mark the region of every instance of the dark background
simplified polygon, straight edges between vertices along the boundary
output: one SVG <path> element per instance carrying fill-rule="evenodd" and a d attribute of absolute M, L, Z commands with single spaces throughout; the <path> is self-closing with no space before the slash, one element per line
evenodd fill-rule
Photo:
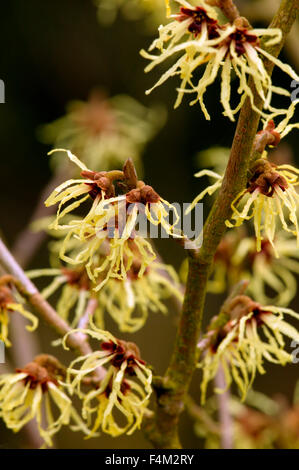
<path fill-rule="evenodd" d="M 194 157 L 197 152 L 213 145 L 231 146 L 235 125 L 222 116 L 219 104 L 219 83 L 215 83 L 206 94 L 206 103 L 212 117 L 210 122 L 205 120 L 198 106 L 190 107 L 186 102 L 177 110 L 171 109 L 175 99 L 175 81 L 170 81 L 147 98 L 143 92 L 159 77 L 160 69 L 145 76 L 143 69 L 146 63 L 139 55 L 139 49 L 148 47 L 152 38 L 145 34 L 142 22 L 128 22 L 121 18 L 110 28 L 100 27 L 96 15 L 96 9 L 90 0 L 16 0 L 2 3 L 0 21 L 0 77 L 5 83 L 6 103 L 0 105 L 1 189 L 0 207 L 1 219 L 0 230 L 6 241 L 11 246 L 22 228 L 26 226 L 41 190 L 51 176 L 47 154 L 49 148 L 38 141 L 36 131 L 38 126 L 51 121 L 64 114 L 67 102 L 73 99 L 86 99 L 91 89 L 99 86 L 106 89 L 111 96 L 118 93 L 127 93 L 146 105 L 161 101 L 169 110 L 168 121 L 163 129 L 147 148 L 144 156 L 145 178 L 168 201 L 189 202 L 207 181 L 201 182 L 192 177 L 197 168 Z M 145 328 L 134 336 L 136 341 L 141 347 L 142 357 L 155 366 L 158 373 L 163 373 L 169 358 L 175 331 L 175 308 L 170 304 L 170 316 L 152 315 Z M 84 441 L 80 435 L 64 430 L 56 437 L 57 446 L 63 448 L 136 448 L 148 446 L 141 433 L 137 432 L 131 437 L 112 439 L 104 435 L 99 438 Z M 285 368 L 267 366 L 268 375 L 256 378 L 255 389 L 271 394 L 281 392 L 291 396 L 298 374 L 298 366 L 291 365 Z M 184 257 L 183 250 L 170 240 L 165 240 L 158 243 L 164 259 L 178 268 Z M 14 435 L 0 424 L 0 448 L 26 447 L 26 440 L 23 434 Z M 182 421 L 182 438 L 184 446 L 191 448 L 201 445 L 192 430 L 192 423 L 186 416 Z M 55 336 L 45 328 L 41 328 L 41 337 L 43 352 L 54 352 L 49 343 Z M 208 297 L 205 322 L 216 313 L 222 299 Z M 29 267 L 47 267 L 47 253 L 44 245 Z M 276 71 L 273 77 L 280 85 L 289 88 L 291 79 Z M 295 131 L 287 139 L 296 154 L 299 140 L 299 133 Z M 196 379 L 193 388 L 195 398 L 199 398 L 199 385 Z M 299 311 L 298 298 L 291 306 Z M 209 205 L 205 202 L 205 214 Z"/>

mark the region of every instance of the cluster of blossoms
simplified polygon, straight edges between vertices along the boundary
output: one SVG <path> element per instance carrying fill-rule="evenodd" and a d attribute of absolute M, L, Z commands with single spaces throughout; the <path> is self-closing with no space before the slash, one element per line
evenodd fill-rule
<path fill-rule="evenodd" d="M 263 449 L 298 449 L 299 445 L 299 435 L 298 431 L 299 413 L 298 402 L 291 406 L 285 402 L 285 397 L 278 397 L 275 401 L 263 396 L 261 402 L 265 401 L 268 406 L 266 406 L 267 412 L 262 409 L 258 409 L 254 402 L 255 407 L 249 406 L 242 406 L 235 405 L 233 410 L 236 448 Z M 267 411 L 270 403 L 270 413 Z"/>
<path fill-rule="evenodd" d="M 291 165 L 276 165 L 270 162 L 265 154 L 265 157 L 257 160 L 251 168 L 251 174 L 246 188 L 240 192 L 232 203 L 232 214 L 231 219 L 226 221 L 226 225 L 230 228 L 240 226 L 246 221 L 253 219 L 256 238 L 256 246 L 258 253 L 261 249 L 263 240 L 268 240 L 274 251 L 276 256 L 278 256 L 274 241 L 278 223 L 280 222 L 282 229 L 296 237 L 299 244 L 299 236 L 297 215 L 297 211 L 299 196 L 296 190 L 298 184 L 299 170 Z M 197 196 L 189 207 L 186 212 L 190 212 L 199 201 L 207 194 L 211 195 L 220 188 L 222 181 L 222 176 L 209 170 L 203 170 L 194 175 L 198 177 L 207 175 L 216 178 L 216 182 L 206 188 Z"/>
<path fill-rule="evenodd" d="M 75 393 L 83 400 L 82 414 L 87 423 L 88 427 L 92 426 L 91 436 L 100 428 L 106 433 L 115 437 L 124 433 L 131 434 L 140 426 L 147 407 L 152 390 L 151 386 L 152 376 L 151 371 L 140 357 L 139 349 L 134 343 L 117 340 L 107 331 L 96 329 L 91 322 L 93 329 L 78 330 L 101 342 L 100 349 L 86 356 L 75 359 L 67 370 L 66 384 L 71 394 Z M 90 374 L 99 372 L 101 367 L 102 380 L 96 385 L 96 389 L 85 394 L 82 390 L 82 384 Z M 126 424 L 118 417 L 117 410 Z M 81 367 L 77 370 L 75 366 L 81 363 Z"/>
<path fill-rule="evenodd" d="M 98 328 L 103 329 L 105 324 L 104 315 L 105 311 L 111 316 L 122 332 L 134 332 L 140 329 L 146 322 L 149 312 L 156 312 L 167 313 L 167 308 L 162 301 L 174 296 L 182 303 L 183 297 L 180 289 L 179 280 L 173 268 L 170 266 L 155 262 L 146 268 L 142 276 L 138 276 L 140 262 L 138 258 L 135 258 L 131 267 L 127 273 L 125 280 L 111 279 L 97 292 L 92 291 L 98 286 L 90 280 L 84 266 L 74 268 L 70 266 L 66 267 L 42 269 L 29 271 L 27 273 L 30 278 L 35 278 L 43 276 L 53 276 L 53 280 L 41 293 L 46 300 L 58 291 L 61 290 L 56 306 L 56 312 L 74 328 L 81 327 L 88 323 L 90 313 L 88 307 L 91 301 L 95 301 L 95 308 L 92 312 L 93 321 Z"/>
<path fill-rule="evenodd" d="M 291 310 L 283 307 L 263 306 L 244 295 L 239 295 L 230 301 L 219 315 L 213 318 L 205 336 L 199 344 L 199 348 L 205 350 L 199 366 L 203 371 L 203 377 L 201 385 L 202 397 L 202 403 L 204 403 L 208 384 L 215 376 L 221 365 L 223 369 L 227 388 L 234 381 L 239 388 L 243 401 L 257 373 L 265 373 L 264 364 L 265 360 L 275 364 L 285 365 L 292 362 L 292 355 L 284 350 L 284 336 L 299 342 L 299 334 L 295 327 L 284 320 L 285 313 L 298 320 L 299 315 Z M 215 390 L 219 393 L 224 390 Z"/>
<path fill-rule="evenodd" d="M 175 107 L 179 106 L 185 94 L 195 94 L 196 98 L 190 104 L 199 103 L 206 119 L 211 119 L 204 103 L 204 96 L 207 89 L 215 80 L 221 70 L 221 102 L 225 115 L 233 121 L 235 115 L 240 109 L 246 98 L 249 98 L 253 109 L 264 116 L 267 115 L 256 107 L 252 90 L 247 82 L 248 78 L 252 78 L 259 97 L 263 100 L 263 108 L 270 113 L 275 112 L 281 114 L 286 112 L 282 109 L 278 110 L 271 106 L 271 100 L 273 93 L 289 96 L 289 92 L 282 88 L 273 85 L 271 77 L 263 63 L 262 57 L 266 58 L 295 80 L 299 78 L 289 65 L 285 64 L 267 52 L 265 48 L 281 42 L 281 29 L 251 29 L 246 20 L 238 17 L 233 24 L 220 24 L 215 10 L 201 1 L 199 5 L 194 7 L 184 0 L 176 0 L 181 6 L 179 14 L 172 15 L 173 22 L 159 28 L 159 38 L 155 39 L 148 51 L 141 50 L 141 55 L 151 61 L 145 70 L 147 72 L 168 59 L 180 55 L 174 64 L 165 72 L 154 86 L 147 94 L 173 76 L 179 76 L 181 80 Z M 233 110 L 231 106 L 231 81 L 232 69 L 239 81 L 238 92 L 240 96 L 240 104 Z M 197 80 L 197 74 L 199 67 L 204 64 L 205 68 L 201 78 Z M 260 35 L 267 39 L 262 46 L 259 39 Z M 158 56 L 151 52 L 156 49 L 160 51 Z"/>
<path fill-rule="evenodd" d="M 107 170 L 125 162 L 132 155 L 136 166 L 141 173 L 142 169 L 141 155 L 146 144 L 155 134 L 164 123 L 165 119 L 165 110 L 161 107 L 147 108 L 129 96 L 119 95 L 108 99 L 100 91 L 94 91 L 87 102 L 79 101 L 72 102 L 68 105 L 66 115 L 51 123 L 43 126 L 40 131 L 40 137 L 42 141 L 57 148 L 67 148 L 77 155 L 89 167 L 99 170 Z M 60 167 L 66 164 L 58 153 L 51 158 L 54 165 Z M 75 173 L 75 170 L 70 168 L 69 172 Z"/>
<path fill-rule="evenodd" d="M 274 240 L 276 251 L 279 256 L 277 257 L 270 242 L 266 239 L 262 240 L 260 252 L 256 252 L 256 241 L 254 236 L 249 236 L 242 227 L 238 230 L 227 232 L 221 241 L 214 257 L 213 271 L 208 282 L 207 291 L 211 293 L 218 294 L 228 291 L 241 279 L 249 280 L 247 291 L 255 300 L 263 304 L 269 303 L 286 307 L 295 296 L 297 291 L 297 285 L 296 276 L 299 272 L 299 252 L 296 241 L 291 235 L 281 230 L 276 235 Z M 186 283 L 187 266 L 185 260 L 181 268 L 181 279 Z"/>
<path fill-rule="evenodd" d="M 85 356 L 81 356 L 72 362 L 68 368 L 63 367 L 55 357 L 44 354 L 36 357 L 31 363 L 13 373 L 0 375 L 0 415 L 9 429 L 17 432 L 32 420 L 36 421 L 40 434 L 44 441 L 43 446 L 52 447 L 52 437 L 64 426 L 69 426 L 71 430 L 83 432 L 87 438 L 98 436 L 96 432 L 100 427 L 104 432 L 113 436 L 117 436 L 124 433 L 131 434 L 140 426 L 144 415 L 147 411 L 147 407 L 152 390 L 151 385 L 152 373 L 140 356 L 139 350 L 135 344 L 115 339 L 111 334 L 106 331 L 96 329 L 92 323 L 93 330 L 80 329 L 79 331 L 92 337 L 101 342 L 98 350 Z M 82 401 L 82 419 L 73 406 L 71 396 L 75 393 Z M 86 385 L 94 387 L 90 392 L 83 391 Z M 73 367 L 81 362 L 81 368 L 77 370 Z M 70 334 L 75 333 L 79 330 L 71 330 Z"/>
<path fill-rule="evenodd" d="M 274 242 L 276 227 L 276 220 L 279 219 L 282 227 L 285 231 L 296 236 L 299 245 L 299 236 L 297 216 L 297 211 L 299 196 L 295 187 L 298 183 L 299 170 L 289 165 L 282 165 L 276 166 L 265 158 L 256 161 L 254 165 L 251 169 L 251 176 L 248 183 L 248 187 L 240 193 L 232 203 L 233 214 L 231 220 L 226 222 L 228 227 L 239 226 L 246 220 L 253 218 L 257 242 L 257 251 L 261 251 L 262 240 L 265 238 L 270 242 L 277 256 L 278 256 Z M 287 211 L 287 221 L 284 211 Z"/>
<path fill-rule="evenodd" d="M 10 276 L 2 276 L 0 279 L 0 340 L 4 342 L 5 346 L 8 347 L 12 345 L 9 339 L 9 330 L 10 316 L 16 312 L 17 312 L 32 323 L 27 326 L 26 327 L 28 331 L 33 331 L 37 328 L 38 324 L 38 320 L 31 312 L 27 311 L 24 307 L 24 301 L 14 287 L 13 278 Z"/>
<path fill-rule="evenodd" d="M 65 371 L 61 367 L 59 362 L 53 356 L 45 355 L 39 355 L 31 362 L 21 369 L 17 369 L 16 373 L 0 375 L 0 416 L 3 420 L 8 428 L 15 432 L 17 432 L 30 421 L 35 419 L 41 436 L 44 440 L 46 446 L 52 446 L 52 437 L 60 430 L 62 426 L 73 424 L 72 429 L 83 431 L 87 435 L 91 434 L 80 418 L 72 404 L 71 399 L 67 396 L 59 382 L 65 375 Z"/>
<path fill-rule="evenodd" d="M 133 164 L 129 159 L 124 166 L 124 171 L 96 172 L 90 170 L 68 150 L 67 156 L 81 168 L 82 179 L 68 180 L 55 189 L 46 201 L 46 207 L 59 203 L 57 214 L 56 218 L 50 227 L 55 230 L 67 230 L 67 234 L 61 246 L 59 255 L 62 260 L 73 265 L 85 265 L 88 275 L 92 282 L 96 283 L 98 278 L 104 273 L 102 281 L 96 285 L 95 290 L 100 290 L 110 278 L 125 280 L 136 256 L 140 259 L 138 277 L 142 277 L 147 267 L 152 263 L 156 256 L 151 244 L 142 236 L 135 231 L 139 213 L 155 226 L 160 226 L 170 235 L 176 237 L 182 236 L 175 231 L 175 225 L 180 221 L 175 207 L 159 196 L 153 189 L 142 181 L 138 181 Z M 60 221 L 88 199 L 92 199 L 93 203 L 87 215 L 83 218 L 78 218 L 61 225 Z M 80 241 L 80 247 L 76 253 L 72 258 L 68 252 L 73 249 L 75 239 Z M 116 188 L 113 181 L 117 181 L 118 190 L 126 193 L 115 196 Z M 173 210 L 174 218 L 173 225 L 169 221 L 169 210 Z M 98 256 L 102 249 L 102 256 Z"/>
<path fill-rule="evenodd" d="M 291 404 L 283 395 L 276 395 L 272 398 L 265 395 L 252 389 L 248 393 L 245 403 L 240 403 L 237 397 L 232 396 L 229 401 L 228 407 L 232 420 L 232 429 L 233 445 L 234 449 L 298 449 L 299 443 L 298 422 L 299 418 L 298 395 L 298 382 L 296 383 L 294 397 Z M 189 412 L 195 418 L 194 428 L 195 434 L 200 438 L 205 440 L 205 447 L 211 449 L 217 449 L 221 448 L 220 436 L 221 436 L 220 427 L 217 417 L 217 405 L 214 398 L 210 398 L 207 402 L 204 409 L 202 407 L 199 413 L 192 403 L 189 406 Z"/>
<path fill-rule="evenodd" d="M 294 115 L 298 99 L 285 112 L 286 116 L 275 126 L 273 119 L 264 122 L 264 129 L 257 134 L 255 146 L 257 154 L 261 157 L 254 160 L 249 169 L 246 188 L 237 194 L 231 205 L 232 213 L 230 220 L 225 220 L 228 228 L 239 227 L 246 221 L 253 220 L 256 239 L 256 251 L 261 252 L 263 241 L 268 241 L 274 250 L 275 256 L 279 256 L 274 242 L 278 224 L 286 232 L 295 236 L 299 246 L 299 236 L 297 212 L 299 197 L 297 190 L 299 179 L 299 169 L 289 164 L 275 164 L 268 159 L 268 152 L 264 149 L 267 145 L 275 147 L 280 143 L 281 138 L 286 136 L 291 130 L 299 126 L 297 122 L 293 123 L 289 122 Z M 217 180 L 213 184 L 205 188 L 194 200 L 187 209 L 186 213 L 190 212 L 199 201 L 207 194 L 212 195 L 222 186 L 223 177 L 212 170 L 202 170 L 194 175 L 198 177 L 207 176 Z"/>

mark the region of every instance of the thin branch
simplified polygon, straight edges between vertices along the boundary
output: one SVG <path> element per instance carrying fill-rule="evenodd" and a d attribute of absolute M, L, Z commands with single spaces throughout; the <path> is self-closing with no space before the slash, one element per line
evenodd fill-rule
<path fill-rule="evenodd" d="M 241 110 L 228 164 L 218 196 L 211 210 L 203 230 L 203 244 L 197 256 L 189 258 L 189 269 L 184 302 L 176 339 L 173 352 L 168 369 L 164 377 L 157 386 L 157 404 L 155 420 L 146 423 L 145 431 L 148 437 L 157 448 L 180 448 L 181 444 L 178 436 L 178 424 L 180 414 L 184 408 L 184 398 L 189 388 L 192 376 L 197 364 L 198 356 L 197 344 L 200 333 L 208 279 L 212 268 L 214 256 L 218 245 L 226 229 L 225 220 L 231 218 L 231 203 L 237 195 L 246 185 L 249 161 L 260 118 L 259 114 L 252 110 L 250 100 L 247 98 Z M 273 56 L 277 57 L 295 20 L 299 5 L 299 0 L 282 0 L 280 7 L 271 24 L 270 28 L 280 28 L 282 32 L 282 42 L 267 49 Z M 254 84 L 251 80 L 249 84 L 255 98 L 255 104 L 258 109 L 262 109 L 263 103 L 255 89 Z M 272 62 L 265 60 L 264 65 L 268 73 L 271 74 L 274 66 Z"/>
<path fill-rule="evenodd" d="M 217 394 L 218 408 L 219 413 L 220 429 L 220 435 L 221 447 L 224 449 L 233 449 L 233 422 L 232 417 L 230 413 L 230 390 L 226 389 L 224 392 Z M 225 389 L 226 385 L 224 373 L 222 366 L 220 366 L 218 370 L 214 380 L 215 386 L 219 389 Z"/>
<path fill-rule="evenodd" d="M 9 251 L 1 239 L 0 240 L 0 263 L 6 271 L 13 276 L 18 284 L 16 286 L 21 294 L 34 309 L 37 315 L 53 328 L 59 336 L 63 336 L 71 331 L 69 325 L 62 319 L 45 299 L 41 295 L 36 287 L 28 278 L 20 266 Z M 68 336 L 67 341 L 68 346 L 76 351 L 80 354 L 85 355 L 91 352 L 91 349 L 89 345 L 86 341 L 82 341 L 78 335 L 74 334 Z"/>
<path fill-rule="evenodd" d="M 89 319 L 93 316 L 98 306 L 98 301 L 95 297 L 91 297 L 88 302 L 86 309 L 78 324 L 78 328 L 82 329 L 86 329 L 89 323 Z M 82 339 L 86 339 L 86 335 L 82 332 Z"/>
<path fill-rule="evenodd" d="M 222 10 L 222 11 L 227 18 L 228 18 L 230 22 L 235 22 L 233 21 L 237 18 L 241 16 L 233 0 L 208 0 L 207 3 L 212 6 L 215 6 Z"/>

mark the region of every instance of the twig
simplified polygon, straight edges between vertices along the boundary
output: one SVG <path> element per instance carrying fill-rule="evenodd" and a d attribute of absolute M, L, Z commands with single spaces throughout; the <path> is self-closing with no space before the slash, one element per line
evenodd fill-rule
<path fill-rule="evenodd" d="M 215 6 L 222 10 L 224 14 L 229 20 L 230 22 L 234 22 L 234 20 L 240 16 L 238 9 L 234 3 L 233 0 L 208 0 L 208 4 L 212 6 Z"/>
<path fill-rule="evenodd" d="M 26 267 L 29 263 L 44 241 L 47 236 L 45 231 L 34 232 L 31 228 L 32 223 L 44 217 L 50 215 L 55 212 L 55 206 L 46 209 L 44 202 L 51 191 L 63 181 L 68 171 L 65 166 L 60 171 L 56 172 L 41 194 L 39 200 L 35 209 L 26 228 L 20 232 L 16 240 L 12 249 L 13 255 L 17 259 L 21 266 Z M 35 332 L 29 333 L 26 329 L 26 319 L 20 315 L 11 315 L 11 336 L 14 346 L 12 349 L 12 356 L 14 365 L 19 367 L 31 361 L 40 351 L 39 341 Z M 35 423 L 32 421 L 25 426 L 24 431 L 30 444 L 34 448 L 39 448 L 43 443 Z"/>
<path fill-rule="evenodd" d="M 39 317 L 46 321 L 46 323 L 54 329 L 59 336 L 63 336 L 71 331 L 71 330 L 67 323 L 62 319 L 45 299 L 41 295 L 33 283 L 28 278 L 20 266 L 6 247 L 0 238 L 0 263 L 7 272 L 11 273 L 18 283 L 16 286 L 20 292 L 31 306 L 32 306 Z M 82 355 L 86 355 L 92 351 L 89 345 L 86 341 L 82 341 L 76 334 L 68 335 L 67 341 L 67 345 Z"/>
<path fill-rule="evenodd" d="M 98 300 L 94 297 L 91 297 L 88 302 L 86 309 L 78 324 L 78 328 L 82 329 L 86 329 L 88 325 L 90 317 L 92 317 L 94 314 L 97 308 L 98 304 Z M 83 332 L 81 335 L 82 339 L 86 339 L 86 336 Z"/>
<path fill-rule="evenodd" d="M 157 400 L 156 418 L 146 424 L 145 431 L 155 447 L 160 448 L 180 448 L 181 444 L 178 436 L 178 427 L 179 417 L 184 407 L 184 398 L 188 390 L 197 362 L 197 345 L 200 334 L 203 311 L 205 302 L 207 282 L 211 271 L 214 257 L 217 247 L 225 231 L 225 220 L 231 218 L 231 203 L 240 191 L 246 186 L 248 166 L 254 140 L 258 127 L 260 116 L 253 110 L 249 99 L 247 99 L 241 110 L 228 164 L 218 196 L 211 210 L 203 230 L 203 244 L 197 256 L 189 258 L 189 269 L 184 302 L 173 352 L 169 366 L 164 377 L 159 385 Z M 271 24 L 270 28 L 280 28 L 282 32 L 282 42 L 267 49 L 273 56 L 277 57 L 295 20 L 299 4 L 299 0 L 282 0 L 280 7 Z M 252 81 L 249 82 L 258 109 L 262 109 L 263 103 L 259 98 Z M 268 73 L 272 74 L 274 64 L 265 59 L 264 65 Z"/>
<path fill-rule="evenodd" d="M 226 389 L 224 392 L 217 394 L 217 398 L 219 410 L 220 431 L 221 447 L 224 449 L 233 449 L 233 421 L 231 416 L 229 407 L 230 405 L 230 390 Z M 219 389 L 225 389 L 226 385 L 224 373 L 222 366 L 220 365 L 214 380 L 215 386 Z"/>

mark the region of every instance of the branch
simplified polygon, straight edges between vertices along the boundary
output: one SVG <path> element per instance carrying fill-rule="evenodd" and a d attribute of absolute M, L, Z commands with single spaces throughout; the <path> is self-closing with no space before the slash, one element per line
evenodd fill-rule
<path fill-rule="evenodd" d="M 253 111 L 249 100 L 247 98 L 241 110 L 228 164 L 218 196 L 211 210 L 203 230 L 203 244 L 196 257 L 189 257 L 189 269 L 185 297 L 173 352 L 168 369 L 163 379 L 156 385 L 157 395 L 157 406 L 155 420 L 147 424 L 145 431 L 148 437 L 157 448 L 180 448 L 181 446 L 178 435 L 178 427 L 179 417 L 184 407 L 184 398 L 189 388 L 192 376 L 198 360 L 197 344 L 200 333 L 208 279 L 212 268 L 213 260 L 217 247 L 226 229 L 225 220 L 231 217 L 231 203 L 237 195 L 246 185 L 249 161 L 260 118 L 259 114 Z M 280 7 L 269 28 L 280 28 L 282 32 L 282 40 L 279 44 L 266 49 L 274 56 L 278 56 L 295 19 L 299 4 L 299 0 L 282 0 Z M 254 84 L 251 80 L 249 83 L 255 98 L 255 103 L 258 109 L 262 109 L 263 104 L 255 89 Z M 269 74 L 272 72 L 274 65 L 266 59 L 264 65 Z"/>
<path fill-rule="evenodd" d="M 233 0 L 208 0 L 207 2 L 209 5 L 217 7 L 222 10 L 223 14 L 228 18 L 230 22 L 235 22 L 233 21 L 237 18 L 241 16 Z"/>
<path fill-rule="evenodd" d="M 218 394 L 217 393 L 218 409 L 220 425 L 220 434 L 221 448 L 226 449 L 233 449 L 233 421 L 231 416 L 229 407 L 230 403 L 230 390 L 228 389 L 223 392 Z M 223 369 L 221 365 L 218 370 L 214 380 L 215 386 L 219 389 L 226 389 L 226 384 Z"/>
<path fill-rule="evenodd" d="M 28 278 L 20 266 L 11 254 L 1 239 L 0 240 L 0 263 L 6 271 L 12 275 L 15 279 L 16 286 L 20 293 L 34 309 L 38 316 L 54 329 L 59 336 L 63 336 L 71 331 L 69 325 L 62 319 L 45 299 L 41 295 L 33 283 Z M 81 355 L 85 355 L 91 352 L 90 346 L 86 341 L 82 341 L 78 335 L 74 334 L 68 336 L 67 345 Z"/>

